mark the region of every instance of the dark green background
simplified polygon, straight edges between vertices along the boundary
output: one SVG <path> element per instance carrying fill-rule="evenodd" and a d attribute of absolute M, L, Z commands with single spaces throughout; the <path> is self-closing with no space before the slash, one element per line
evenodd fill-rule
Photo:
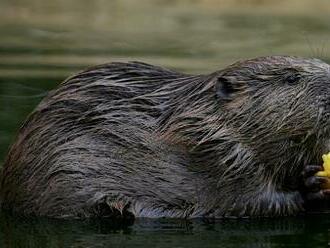
<path fill-rule="evenodd" d="M 180 0 L 55 0 L 51 1 L 37 0 L 0 0 L 0 164 L 2 163 L 9 145 L 26 116 L 38 103 L 47 92 L 71 74 L 91 65 L 112 61 L 139 60 L 191 73 L 212 72 L 240 59 L 273 54 L 282 54 L 321 58 L 326 61 L 330 61 L 329 41 L 330 35 L 330 1 L 326 0 Z M 3 215 L 0 219 L 0 246 L 8 247 L 206 247 L 326 247 L 329 242 L 329 220 L 327 215 L 320 216 L 270 220 L 245 220 L 225 221 L 209 224 L 198 221 L 140 220 L 131 227 L 119 227 L 110 222 L 33 220 L 22 219 Z"/>

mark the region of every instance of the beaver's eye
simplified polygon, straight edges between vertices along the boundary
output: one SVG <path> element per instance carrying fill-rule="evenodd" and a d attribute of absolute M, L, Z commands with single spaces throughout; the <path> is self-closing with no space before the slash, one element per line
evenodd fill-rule
<path fill-rule="evenodd" d="M 298 74 L 292 74 L 288 75 L 285 79 L 285 82 L 290 85 L 292 85 L 298 83 L 301 78 L 302 77 Z"/>

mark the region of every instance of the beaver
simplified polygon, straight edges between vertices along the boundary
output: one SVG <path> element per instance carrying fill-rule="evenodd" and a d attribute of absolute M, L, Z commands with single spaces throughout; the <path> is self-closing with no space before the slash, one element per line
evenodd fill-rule
<path fill-rule="evenodd" d="M 321 60 L 287 56 L 267 56 L 237 62 L 223 69 L 207 75 L 190 75 L 139 62 L 115 62 L 90 68 L 69 78 L 48 94 L 30 115 L 22 126 L 6 158 L 1 175 L 0 195 L 2 208 L 18 214 L 62 218 L 116 217 L 121 218 L 150 217 L 196 218 L 261 217 L 288 216 L 303 213 L 315 202 L 328 202 L 330 191 L 320 187 L 326 178 L 314 176 L 321 168 L 321 155 L 330 150 L 329 134 L 330 96 L 330 66 Z"/>

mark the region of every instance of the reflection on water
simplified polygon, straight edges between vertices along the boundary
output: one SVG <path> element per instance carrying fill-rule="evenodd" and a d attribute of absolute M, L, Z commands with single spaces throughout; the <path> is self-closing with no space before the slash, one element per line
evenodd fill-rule
<path fill-rule="evenodd" d="M 46 93 L 67 76 L 87 66 L 110 61 L 140 60 L 192 73 L 210 72 L 240 59 L 273 54 L 283 54 L 305 56 L 315 56 L 330 62 L 330 56 L 328 43 L 330 36 L 330 2 L 323 0 L 226 0 L 107 0 L 55 0 L 51 1 L 37 0 L 0 0 L 0 165 L 3 160 L 9 144 L 20 124 Z M 329 240 L 328 231 L 329 222 L 326 217 L 320 218 L 253 221 L 230 221 L 214 224 L 207 224 L 200 222 L 164 221 L 140 221 L 129 227 L 115 227 L 109 222 L 69 222 L 42 220 L 26 220 L 2 216 L 0 220 L 0 245 L 10 247 L 123 247 L 130 246 L 139 247 L 237 247 L 282 247 L 283 243 L 297 247 L 303 246 L 324 247 Z"/>
<path fill-rule="evenodd" d="M 82 221 L 34 220 L 20 219 L 2 215 L 0 219 L 1 234 L 0 239 L 0 247 L 24 247 L 28 248 L 49 247 L 206 247 L 285 247 L 306 247 L 326 247 L 329 239 L 328 227 L 330 223 L 329 219 L 318 216 L 300 219 L 296 218 L 288 219 L 262 220 L 230 220 L 214 223 L 206 223 L 200 220 L 187 221 L 181 220 L 147 220 L 143 219 L 138 221 L 132 226 L 114 223 L 106 220 Z"/>

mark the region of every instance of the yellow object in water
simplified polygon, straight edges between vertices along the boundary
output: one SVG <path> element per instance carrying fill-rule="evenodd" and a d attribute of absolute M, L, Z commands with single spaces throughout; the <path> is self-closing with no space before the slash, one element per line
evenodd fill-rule
<path fill-rule="evenodd" d="M 322 185 L 322 188 L 326 189 L 330 189 L 330 152 L 327 154 L 322 155 L 323 162 L 323 166 L 324 170 L 322 171 L 317 172 L 315 175 L 318 176 L 328 177 L 328 182 Z"/>

